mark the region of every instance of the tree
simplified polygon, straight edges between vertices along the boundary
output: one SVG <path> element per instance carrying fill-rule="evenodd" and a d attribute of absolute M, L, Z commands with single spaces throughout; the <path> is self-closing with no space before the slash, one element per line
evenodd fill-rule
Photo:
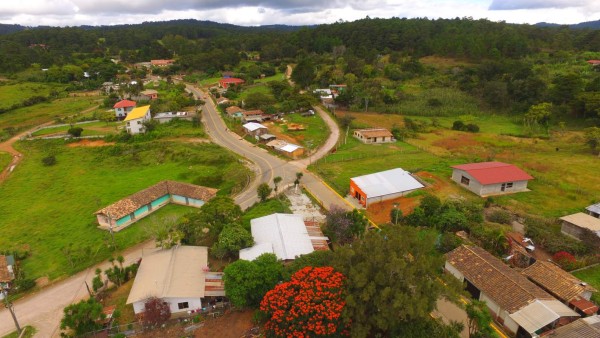
<path fill-rule="evenodd" d="M 104 282 L 102 280 L 102 275 L 101 277 L 102 271 L 99 267 L 95 271 L 95 276 L 92 281 L 92 288 L 95 293 L 104 286 Z"/>
<path fill-rule="evenodd" d="M 74 137 L 80 137 L 83 131 L 83 128 L 77 127 L 73 127 L 69 129 L 68 130 L 68 134 L 69 134 Z"/>
<path fill-rule="evenodd" d="M 274 184 L 274 190 L 277 195 L 278 189 L 278 185 L 282 180 L 283 179 L 279 176 L 275 176 L 273 180 Z"/>
<path fill-rule="evenodd" d="M 315 77 L 315 68 L 312 62 L 307 58 L 303 58 L 294 68 L 291 77 L 291 79 L 301 87 L 306 87 L 310 85 L 314 81 Z"/>
<path fill-rule="evenodd" d="M 145 325 L 149 327 L 153 327 L 158 326 L 164 323 L 170 318 L 171 314 L 169 304 L 160 299 L 155 297 L 150 297 L 144 304 L 143 321 Z"/>
<path fill-rule="evenodd" d="M 551 113 L 552 107 L 552 103 L 544 102 L 536 105 L 532 105 L 524 116 L 524 122 L 526 127 L 534 129 L 539 125 L 547 126 Z"/>
<path fill-rule="evenodd" d="M 218 236 L 218 240 L 211 249 L 211 253 L 216 256 L 221 258 L 227 255 L 234 256 L 242 249 L 252 246 L 254 242 L 253 238 L 249 231 L 244 228 L 240 225 L 235 223 L 226 225 Z"/>
<path fill-rule="evenodd" d="M 469 338 L 486 338 L 497 337 L 491 326 L 492 318 L 487 307 L 486 303 L 478 300 L 473 300 L 468 304 L 466 306 L 466 310 L 468 318 L 468 322 Z"/>
<path fill-rule="evenodd" d="M 226 224 L 230 224 L 238 222 L 242 214 L 241 208 L 229 196 L 216 196 L 203 205 L 198 212 L 189 214 L 185 217 L 181 223 L 177 225 L 177 229 L 183 233 L 181 242 L 185 244 L 198 245 L 207 237 L 216 240 Z"/>
<path fill-rule="evenodd" d="M 585 129 L 585 134 L 586 144 L 594 151 L 599 148 L 600 148 L 600 128 L 596 127 L 593 127 Z"/>
<path fill-rule="evenodd" d="M 331 267 L 305 267 L 294 274 L 289 282 L 279 284 L 272 290 L 266 293 L 260 305 L 260 309 L 268 319 L 264 327 L 267 337 L 324 336 L 349 336 L 348 325 L 342 321 L 342 314 L 345 304 L 343 297 L 343 283 L 345 278 L 341 273 L 337 272 Z"/>
<path fill-rule="evenodd" d="M 225 268 L 223 278 L 226 295 L 231 301 L 234 306 L 241 307 L 254 307 L 258 306 L 265 293 L 272 289 L 281 279 L 283 267 L 274 254 L 267 253 L 257 257 L 254 261 L 239 260 L 232 263 Z"/>
<path fill-rule="evenodd" d="M 107 316 L 102 312 L 103 306 L 93 298 L 81 301 L 75 304 L 71 304 L 63 309 L 64 315 L 61 321 L 60 328 L 63 329 L 71 330 L 74 335 L 77 336 L 100 329 L 102 326 L 99 322 Z"/>
<path fill-rule="evenodd" d="M 334 254 L 332 266 L 347 277 L 346 286 L 346 310 L 344 314 L 345 320 L 350 321 L 352 334 L 357 337 L 378 336 L 386 336 L 395 331 L 398 325 L 409 323 L 413 320 L 427 319 L 434 308 L 437 300 L 445 290 L 443 285 L 437 279 L 440 275 L 440 267 L 443 266 L 444 258 L 432 251 L 436 240 L 435 234 L 431 232 L 419 232 L 416 228 L 390 225 L 380 232 L 367 232 L 363 238 L 354 242 L 351 246 L 340 247 Z"/>
<path fill-rule="evenodd" d="M 184 234 L 177 226 L 177 218 L 173 216 L 168 216 L 158 219 L 154 220 L 147 225 L 146 230 L 155 241 L 158 246 L 164 249 L 168 249 L 180 243 L 184 235 Z"/>
<path fill-rule="evenodd" d="M 261 183 L 257 188 L 257 193 L 261 201 L 261 202 L 265 202 L 268 198 L 270 195 L 272 191 L 272 188 L 266 183 Z"/>
<path fill-rule="evenodd" d="M 297 187 L 300 183 L 301 178 L 303 177 L 303 173 L 301 172 L 297 172 L 296 175 L 296 181 L 295 179 L 294 183 Z"/>
<path fill-rule="evenodd" d="M 330 209 L 326 214 L 326 220 L 324 228 L 324 232 L 329 236 L 331 240 L 339 244 L 347 244 L 352 242 L 356 238 L 362 236 L 368 224 L 368 220 L 357 210 L 355 209 L 349 212 L 336 205 L 332 205 Z"/>

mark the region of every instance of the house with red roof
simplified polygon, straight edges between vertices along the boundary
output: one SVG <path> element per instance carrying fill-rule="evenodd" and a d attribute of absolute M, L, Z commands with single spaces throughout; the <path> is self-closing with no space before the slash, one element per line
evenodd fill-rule
<path fill-rule="evenodd" d="M 125 119 L 128 114 L 136 107 L 136 103 L 135 101 L 127 100 L 122 100 L 118 102 L 112 107 L 115 109 L 115 115 L 118 120 L 122 120 Z"/>
<path fill-rule="evenodd" d="M 482 162 L 480 163 L 474 163 L 452 166 L 453 169 L 452 180 L 458 183 L 465 188 L 482 197 L 497 195 L 508 194 L 517 192 L 528 191 L 527 186 L 529 180 L 534 178 L 518 167 L 513 165 L 500 162 Z"/>
<path fill-rule="evenodd" d="M 600 60 L 589 60 L 586 62 L 593 66 L 599 66 L 600 64 Z"/>
<path fill-rule="evenodd" d="M 240 85 L 246 82 L 243 79 L 231 77 L 229 78 L 223 78 L 219 80 L 219 86 L 222 88 L 226 89 L 231 86 L 236 85 Z"/>

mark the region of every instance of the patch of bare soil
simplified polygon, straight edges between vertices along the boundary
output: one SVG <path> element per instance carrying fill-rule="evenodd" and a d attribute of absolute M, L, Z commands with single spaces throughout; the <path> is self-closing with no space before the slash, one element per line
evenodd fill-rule
<path fill-rule="evenodd" d="M 253 316 L 253 312 L 250 310 L 246 310 L 242 311 L 228 311 L 221 317 L 207 320 L 202 327 L 196 330 L 194 337 L 199 338 L 211 338 L 215 337 L 224 338 L 238 338 L 244 335 L 255 326 L 252 320 Z"/>
<path fill-rule="evenodd" d="M 97 147 L 114 145 L 116 143 L 112 142 L 105 142 L 104 140 L 100 140 L 82 139 L 80 141 L 68 144 L 68 147 Z"/>
<path fill-rule="evenodd" d="M 282 125 L 271 122 L 266 122 L 268 123 L 262 123 L 269 128 L 269 133 L 274 135 L 278 139 L 283 140 L 287 142 L 295 144 L 299 144 L 301 142 L 299 142 L 301 138 L 296 138 L 292 137 L 287 134 L 286 135 L 283 131 Z"/>
<path fill-rule="evenodd" d="M 459 134 L 455 134 L 449 137 L 438 140 L 432 143 L 432 145 L 446 149 L 451 151 L 463 148 L 481 146 L 482 144 L 474 139 L 474 135 L 465 133 L 461 133 Z"/>

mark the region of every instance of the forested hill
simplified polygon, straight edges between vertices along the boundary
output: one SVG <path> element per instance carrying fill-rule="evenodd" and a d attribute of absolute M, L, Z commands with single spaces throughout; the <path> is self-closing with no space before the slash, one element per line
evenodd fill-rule
<path fill-rule="evenodd" d="M 397 51 L 416 57 L 435 55 L 477 60 L 502 58 L 517 59 L 542 50 L 581 50 L 598 51 L 600 47 L 600 30 L 583 29 L 576 30 L 565 27 L 539 27 L 469 19 L 367 19 L 306 27 L 279 26 L 245 27 L 207 21 L 181 20 L 115 26 L 48 28 L 27 29 L 0 36 L 0 72 L 9 73 L 20 71 L 35 63 L 45 67 L 72 63 L 75 57 L 117 57 L 126 62 L 136 62 L 152 59 L 178 57 L 183 68 L 192 69 L 199 67 L 220 69 L 226 64 L 233 64 L 239 51 L 258 52 L 264 60 L 291 58 L 304 54 L 320 54 L 333 52 L 337 48 L 368 61 L 379 55 Z"/>
<path fill-rule="evenodd" d="M 0 35 L 2 35 L 16 32 L 21 31 L 27 29 L 25 26 L 9 24 L 0 24 Z"/>
<path fill-rule="evenodd" d="M 541 27 L 555 27 L 566 26 L 570 28 L 577 29 L 600 29 L 600 20 L 596 20 L 598 21 L 591 21 L 574 24 L 566 25 L 555 24 L 553 23 L 542 22 L 535 24 L 536 26 Z"/>

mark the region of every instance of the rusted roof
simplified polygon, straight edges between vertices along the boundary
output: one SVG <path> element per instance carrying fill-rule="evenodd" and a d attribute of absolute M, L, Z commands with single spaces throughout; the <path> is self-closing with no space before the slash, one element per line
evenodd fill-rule
<path fill-rule="evenodd" d="M 569 304 L 587 315 L 592 315 L 598 312 L 599 308 L 596 304 L 584 298 L 577 296 L 569 302 Z"/>
<path fill-rule="evenodd" d="M 252 110 L 248 111 L 242 111 L 242 114 L 247 117 L 248 116 L 262 115 L 264 114 L 262 110 Z"/>
<path fill-rule="evenodd" d="M 539 260 L 521 272 L 522 274 L 529 278 L 533 282 L 549 292 L 565 303 L 587 291 L 596 291 L 596 290 L 554 264 L 549 262 Z"/>
<path fill-rule="evenodd" d="M 11 281 L 14 279 L 14 275 L 8 270 L 8 265 L 7 256 L 1 255 L 0 256 L 0 282 L 2 282 L 6 283 Z"/>
<path fill-rule="evenodd" d="M 368 138 L 375 137 L 391 137 L 393 136 L 391 132 L 386 129 L 382 128 L 376 128 L 374 129 L 364 129 L 356 130 L 354 131 L 363 135 L 363 136 Z"/>
<path fill-rule="evenodd" d="M 212 199 L 216 195 L 217 189 L 210 188 L 191 184 L 173 181 L 162 181 L 150 187 L 140 191 L 102 209 L 97 211 L 95 214 L 103 214 L 109 216 L 114 219 L 120 218 L 133 212 L 139 208 L 150 203 L 158 198 L 168 194 L 174 194 L 205 201 Z"/>
<path fill-rule="evenodd" d="M 318 222 L 308 221 L 304 221 L 305 225 L 313 247 L 315 251 L 324 250 L 329 250 L 328 241 L 327 243 L 328 237 L 324 236 L 324 235 Z"/>
<path fill-rule="evenodd" d="M 224 283 L 223 278 L 223 272 L 206 272 L 205 277 L 205 281 L 204 296 L 225 296 Z"/>
<path fill-rule="evenodd" d="M 241 108 L 237 106 L 229 106 L 231 107 L 227 107 L 226 110 L 227 114 L 231 115 L 239 112 L 243 112 L 244 110 Z"/>
<path fill-rule="evenodd" d="M 500 162 L 482 162 L 480 163 L 474 163 L 452 166 L 452 168 L 465 171 L 475 178 L 480 184 L 493 184 L 507 182 L 532 180 L 534 178 L 519 168 L 513 165 Z"/>
<path fill-rule="evenodd" d="M 553 338 L 596 338 L 600 337 L 600 315 L 593 316 L 579 319 L 567 325 L 558 328 L 554 330 L 550 333 L 546 335 L 546 337 Z"/>
<path fill-rule="evenodd" d="M 448 262 L 460 272 L 474 285 L 488 296 L 502 308 L 512 314 L 536 300 L 554 300 L 552 296 L 531 282 L 524 276 L 503 263 L 502 261 L 481 248 L 474 246 L 462 245 L 446 255 Z"/>

